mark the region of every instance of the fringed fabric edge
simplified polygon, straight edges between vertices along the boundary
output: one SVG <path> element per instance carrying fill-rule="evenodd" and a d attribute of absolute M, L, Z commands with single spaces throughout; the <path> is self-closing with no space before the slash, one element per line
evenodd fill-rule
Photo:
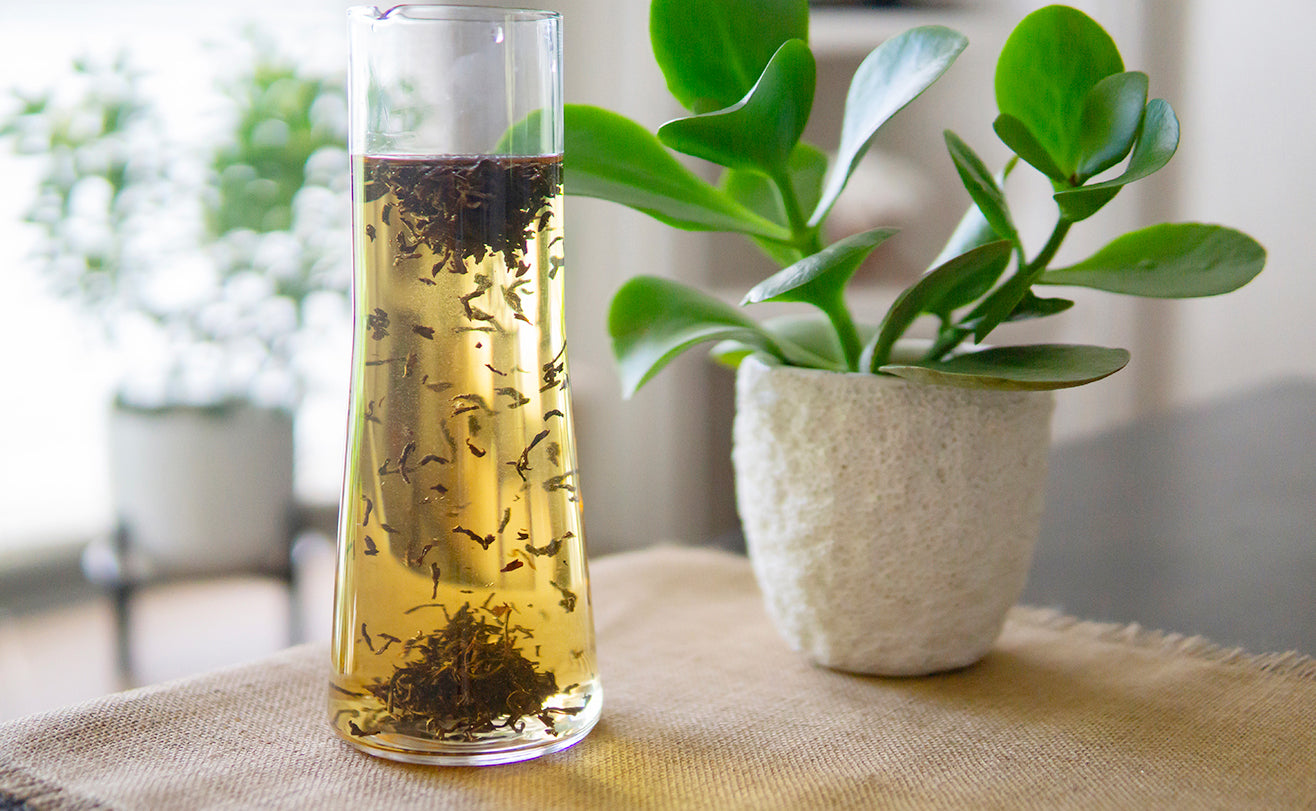
<path fill-rule="evenodd" d="M 1200 635 L 1189 635 L 1146 628 L 1137 623 L 1123 624 L 1082 620 L 1054 609 L 1029 606 L 1016 606 L 1010 612 L 1008 620 L 1048 630 L 1074 632 L 1102 642 L 1115 643 L 1216 663 L 1249 667 L 1264 673 L 1307 680 L 1316 680 L 1316 659 L 1297 651 L 1256 654 L 1239 647 L 1227 647 Z"/>

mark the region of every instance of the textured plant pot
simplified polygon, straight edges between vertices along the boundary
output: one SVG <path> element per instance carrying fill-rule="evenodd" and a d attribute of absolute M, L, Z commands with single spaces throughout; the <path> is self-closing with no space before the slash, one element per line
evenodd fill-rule
<path fill-rule="evenodd" d="M 1047 392 L 1003 392 L 911 384 L 896 378 L 772 366 L 752 356 L 739 365 L 733 454 L 739 510 L 751 560 L 770 615 L 788 643 L 820 664 L 847 671 L 887 675 L 920 675 L 964 666 L 981 659 L 999 635 L 1006 613 L 1022 592 L 1036 541 L 1043 505 L 1053 397 Z"/>
<path fill-rule="evenodd" d="M 286 567 L 293 508 L 293 420 L 286 411 L 241 404 L 216 408 L 178 407 L 150 410 L 115 407 L 110 418 L 111 471 L 116 513 L 127 529 L 131 552 L 142 557 L 147 570 L 197 573 Z"/>

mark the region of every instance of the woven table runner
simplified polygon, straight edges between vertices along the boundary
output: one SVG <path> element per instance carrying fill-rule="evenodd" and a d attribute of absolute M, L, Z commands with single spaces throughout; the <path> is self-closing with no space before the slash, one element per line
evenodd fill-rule
<path fill-rule="evenodd" d="M 479 768 L 409 766 L 371 758 L 333 736 L 324 717 L 329 656 L 323 644 L 295 647 L 260 662 L 112 696 L 0 725 L 0 808 L 69 809 L 507 809 L 1130 808 L 1316 808 L 1316 663 L 1295 655 L 1251 656 L 1191 639 L 1076 621 L 1035 609 L 1015 609 L 996 648 L 978 665 L 935 677 L 896 679 L 853 676 L 812 666 L 784 645 L 767 620 L 746 559 L 701 549 L 660 547 L 594 560 L 591 571 L 604 699 L 604 719 L 574 748 L 527 763 Z"/>

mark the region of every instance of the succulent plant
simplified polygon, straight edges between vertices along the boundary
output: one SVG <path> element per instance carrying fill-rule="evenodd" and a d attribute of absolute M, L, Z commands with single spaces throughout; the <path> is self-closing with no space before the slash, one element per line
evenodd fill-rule
<path fill-rule="evenodd" d="M 1148 98 L 1148 75 L 1126 69 L 1115 42 L 1095 20 L 1068 6 L 1047 6 L 1023 17 L 1003 46 L 995 71 L 996 133 L 1013 154 L 996 173 L 953 131 L 940 134 L 972 204 L 926 273 L 900 293 L 876 324 L 857 323 L 846 301 L 846 288 L 863 259 L 897 230 L 879 226 L 825 245 L 823 229 L 833 206 L 879 129 L 947 72 L 969 41 L 946 26 L 920 26 L 880 43 L 862 62 L 851 80 L 834 157 L 801 139 L 812 112 L 816 66 L 808 40 L 808 3 L 802 0 L 652 0 L 650 27 L 653 50 L 671 93 L 690 113 L 651 132 L 630 119 L 594 106 L 568 105 L 566 112 L 565 191 L 620 202 L 680 229 L 741 233 L 783 268 L 748 291 L 740 304 L 803 301 L 821 312 L 757 321 L 715 296 L 665 278 L 638 276 L 621 285 L 611 304 L 608 324 L 625 392 L 630 395 L 674 357 L 694 345 L 715 341 L 714 357 L 732 366 L 751 352 L 767 353 L 782 364 L 901 377 L 921 383 L 1008 389 L 1051 389 L 1091 383 L 1124 367 L 1130 356 L 1124 349 L 1078 345 L 986 346 L 983 342 L 1002 324 L 1057 315 L 1073 306 L 1068 298 L 1038 296 L 1035 287 L 1080 286 L 1136 296 L 1177 298 L 1224 294 L 1250 281 L 1264 266 L 1266 251 L 1249 236 L 1224 226 L 1195 223 L 1159 224 L 1124 234 L 1074 265 L 1051 266 L 1069 230 L 1112 201 L 1123 186 L 1151 175 L 1171 160 L 1179 141 L 1179 123 L 1168 101 Z M 1052 185 L 1056 222 L 1046 243 L 1032 251 L 1016 229 L 1005 190 L 1006 180 L 1023 163 L 1045 176 Z M 917 318 L 936 318 L 937 337 L 912 358 L 892 354 Z M 674 151 L 721 166 L 719 183 L 709 183 L 683 165 Z"/>

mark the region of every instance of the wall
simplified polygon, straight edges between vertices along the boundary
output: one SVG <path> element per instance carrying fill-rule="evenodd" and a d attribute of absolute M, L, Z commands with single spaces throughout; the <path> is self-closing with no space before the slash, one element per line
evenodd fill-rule
<path fill-rule="evenodd" d="M 1245 4 L 1220 0 L 1196 0 L 1180 4 L 1184 15 L 1184 140 L 1176 160 L 1180 189 L 1176 203 L 1181 219 L 1225 222 L 1252 233 L 1268 250 L 1268 267 L 1252 285 L 1226 298 L 1183 303 L 1177 308 L 1172 381 L 1175 401 L 1189 403 L 1262 385 L 1286 376 L 1316 376 L 1316 232 L 1311 220 L 1316 208 L 1316 113 L 1313 97 L 1310 33 L 1316 25 L 1316 5 L 1306 0 L 1277 0 Z"/>

